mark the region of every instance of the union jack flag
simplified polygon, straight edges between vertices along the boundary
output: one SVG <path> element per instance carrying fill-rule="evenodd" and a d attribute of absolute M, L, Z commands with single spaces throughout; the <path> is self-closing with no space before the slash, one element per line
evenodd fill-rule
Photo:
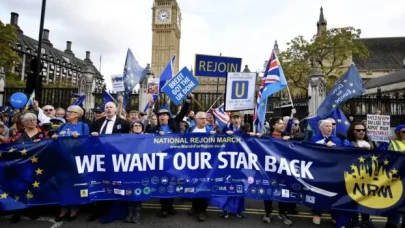
<path fill-rule="evenodd" d="M 254 118 L 254 123 L 258 132 L 262 132 L 264 124 L 267 104 L 267 98 L 271 95 L 287 87 L 287 83 L 280 63 L 274 51 L 274 49 L 271 54 L 270 59 L 267 63 L 264 74 L 262 79 L 257 98 L 257 103 Z"/>
<path fill-rule="evenodd" d="M 229 121 L 229 113 L 224 111 L 224 104 L 221 104 L 220 106 L 215 109 L 212 110 L 213 114 L 216 118 L 217 123 L 218 127 L 218 129 L 222 131 L 222 130 L 226 125 Z"/>

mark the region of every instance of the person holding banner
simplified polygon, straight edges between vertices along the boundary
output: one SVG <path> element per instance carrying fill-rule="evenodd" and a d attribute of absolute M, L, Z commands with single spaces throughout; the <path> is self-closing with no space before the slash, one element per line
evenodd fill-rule
<path fill-rule="evenodd" d="M 80 106 L 72 105 L 67 109 L 66 113 L 66 117 L 67 123 L 62 124 L 59 128 L 56 133 L 52 135 L 52 139 L 56 140 L 60 137 L 68 137 L 72 136 L 72 137 L 76 138 L 80 135 L 88 135 L 90 134 L 88 125 L 79 121 L 82 117 L 84 113 Z M 56 223 L 64 220 L 69 221 L 73 221 L 77 218 L 77 214 L 80 208 L 76 205 L 73 205 L 69 207 L 62 207 L 59 216 L 55 219 Z M 69 179 L 69 176 L 63 178 Z M 62 179 L 59 183 L 63 183 Z"/>
<path fill-rule="evenodd" d="M 395 139 L 390 141 L 390 143 L 388 149 L 389 150 L 405 153 L 405 125 L 400 125 L 395 128 Z M 398 213 L 399 214 L 394 214 L 388 217 L 387 221 L 386 228 L 395 228 L 399 226 L 402 217 L 402 221 L 401 228 L 405 228 L 405 215 L 401 215 Z"/>
<path fill-rule="evenodd" d="M 168 107 L 164 106 L 159 107 L 157 114 L 158 118 L 158 125 L 149 129 L 148 133 L 153 133 L 158 134 L 162 136 L 166 134 L 177 133 L 179 132 L 179 125 L 180 121 L 184 118 L 191 105 L 192 98 L 192 94 L 190 93 L 185 101 L 179 114 L 173 119 L 170 111 Z M 161 208 L 160 213 L 157 215 L 162 218 L 166 218 L 169 215 L 174 215 L 177 213 L 173 207 L 174 198 L 162 198 L 160 200 Z"/>
<path fill-rule="evenodd" d="M 124 119 L 120 118 L 117 114 L 117 105 L 113 102 L 107 102 L 104 107 L 105 111 L 105 117 L 99 119 L 91 123 L 90 130 L 92 136 L 96 137 L 100 135 L 107 134 L 128 134 L 130 130 L 130 124 Z M 112 206 L 112 201 L 104 201 L 102 202 L 98 202 L 91 215 L 87 220 L 89 222 L 95 221 L 96 219 L 100 218 L 109 213 Z"/>
<path fill-rule="evenodd" d="M 139 222 L 141 214 L 140 215 L 141 209 L 141 201 L 136 201 L 134 202 L 128 202 L 128 212 L 126 217 L 125 218 L 125 222 L 130 223 L 135 223 Z M 130 132 L 130 133 L 135 134 L 143 134 L 144 132 L 144 123 L 143 125 L 142 121 L 136 121 L 131 123 Z"/>
<path fill-rule="evenodd" d="M 225 218 L 225 219 L 229 217 L 229 213 L 234 213 L 237 217 L 241 218 L 245 217 L 244 213 L 245 209 L 245 202 L 243 197 L 214 197 L 210 200 L 210 204 L 224 210 L 220 213 L 220 217 Z M 244 126 L 241 126 L 241 122 L 240 113 L 235 111 L 231 113 L 231 121 L 224 127 L 223 132 L 229 135 L 233 135 L 235 134 L 239 135 L 248 133 Z M 250 136 L 255 136 L 254 134 Z"/>
<path fill-rule="evenodd" d="M 240 112 L 235 111 L 233 112 L 232 112 L 230 116 L 231 120 L 222 130 L 222 133 L 226 133 L 230 135 L 235 134 L 246 134 L 248 133 L 244 126 L 241 125 L 241 117 Z"/>
<path fill-rule="evenodd" d="M 347 132 L 347 140 L 355 147 L 363 148 L 364 149 L 368 150 L 372 149 L 372 145 L 367 135 L 367 131 L 366 126 L 360 123 L 352 123 Z M 370 218 L 370 215 L 368 214 L 361 213 L 361 223 L 359 222 L 359 218 L 358 213 L 353 213 L 352 218 L 352 226 L 353 228 L 360 227 L 377 227 L 371 222 Z"/>
<path fill-rule="evenodd" d="M 341 147 L 346 146 L 352 146 L 348 141 L 344 141 L 340 140 L 337 136 L 333 134 L 334 125 L 330 119 L 325 119 L 318 122 L 318 126 L 319 130 L 318 133 L 313 136 L 311 140 L 313 143 L 322 144 L 328 147 L 332 147 L 339 146 Z M 342 211 L 331 211 L 332 219 L 336 220 L 336 227 L 344 227 L 351 223 L 351 217 L 350 213 Z M 317 209 L 313 208 L 311 212 L 314 214 L 313 223 L 319 225 L 321 221 L 322 210 Z"/>
<path fill-rule="evenodd" d="M 208 205 L 207 201 L 209 200 L 205 198 L 193 198 L 192 201 L 192 207 L 189 212 L 189 215 L 193 215 L 197 214 L 197 219 L 201 222 L 205 221 L 207 217 L 207 213 L 206 212 Z M 215 134 L 216 132 L 208 126 L 206 124 L 206 118 L 207 116 L 205 112 L 198 112 L 195 117 L 196 124 L 194 127 L 190 127 L 188 130 L 189 133 L 206 133 Z"/>
<path fill-rule="evenodd" d="M 290 140 L 292 136 L 288 136 L 284 133 L 285 127 L 282 117 L 274 117 L 270 119 L 270 137 L 273 138 L 277 138 L 285 140 Z M 291 209 L 293 204 L 282 202 L 278 202 L 278 207 L 279 213 L 278 218 L 285 224 L 289 226 L 293 224 L 293 223 L 290 219 L 287 214 L 288 210 Z M 262 220 L 265 222 L 270 223 L 271 221 L 271 214 L 273 210 L 272 201 L 270 200 L 265 200 L 264 202 L 265 210 L 265 214 Z"/>

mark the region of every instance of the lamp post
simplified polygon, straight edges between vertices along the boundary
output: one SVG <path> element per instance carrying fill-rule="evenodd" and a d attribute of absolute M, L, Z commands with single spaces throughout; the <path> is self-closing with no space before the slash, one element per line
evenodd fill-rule
<path fill-rule="evenodd" d="M 36 78 L 35 85 L 35 93 L 36 100 L 37 100 L 41 101 L 42 95 L 42 78 L 41 71 L 42 71 L 41 67 L 42 47 L 42 40 L 44 23 L 45 13 L 46 4 L 46 0 L 42 0 L 42 5 L 40 23 L 39 36 L 38 41 L 37 58 L 37 62 L 35 74 L 35 80 Z"/>

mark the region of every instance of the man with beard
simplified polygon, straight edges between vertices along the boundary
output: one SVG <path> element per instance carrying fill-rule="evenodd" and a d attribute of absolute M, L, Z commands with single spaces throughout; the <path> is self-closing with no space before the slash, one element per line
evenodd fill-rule
<path fill-rule="evenodd" d="M 196 124 L 195 119 L 195 115 L 194 111 L 190 111 L 187 115 L 187 121 L 190 128 L 194 127 Z"/>
<path fill-rule="evenodd" d="M 182 120 L 185 116 L 191 104 L 192 94 L 189 94 L 183 105 L 181 111 L 173 119 L 170 111 L 168 107 L 164 106 L 160 107 L 157 113 L 158 121 L 158 125 L 153 127 L 149 129 L 147 133 L 156 133 L 160 135 L 175 133 L 180 133 L 179 125 Z M 161 206 L 161 210 L 159 214 L 159 217 L 165 218 L 169 215 L 175 215 L 176 213 L 173 207 L 174 198 L 161 198 L 160 201 Z"/>

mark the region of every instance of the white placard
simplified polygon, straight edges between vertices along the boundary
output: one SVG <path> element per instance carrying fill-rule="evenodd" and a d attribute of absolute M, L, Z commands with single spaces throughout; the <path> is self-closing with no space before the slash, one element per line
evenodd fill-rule
<path fill-rule="evenodd" d="M 255 91 L 256 79 L 257 73 L 229 72 L 227 75 L 226 82 L 225 104 L 224 105 L 225 111 L 234 111 L 249 110 L 253 110 L 255 106 L 255 101 L 254 97 Z"/>
<path fill-rule="evenodd" d="M 111 76 L 112 84 L 112 90 L 115 92 L 121 92 L 125 91 L 123 76 L 121 75 L 113 75 Z"/>
<path fill-rule="evenodd" d="M 370 140 L 378 142 L 389 142 L 390 130 L 390 116 L 388 115 L 367 115 L 367 133 Z"/>
<path fill-rule="evenodd" d="M 159 87 L 160 79 L 158 78 L 148 78 L 147 87 L 147 94 L 152 95 L 159 95 Z"/>

